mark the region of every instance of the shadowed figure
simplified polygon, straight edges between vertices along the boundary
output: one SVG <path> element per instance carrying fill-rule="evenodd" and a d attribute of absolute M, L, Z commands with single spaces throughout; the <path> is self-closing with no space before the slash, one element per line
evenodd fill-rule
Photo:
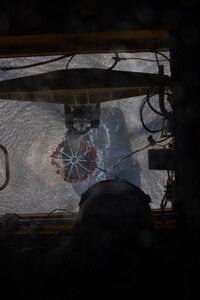
<path fill-rule="evenodd" d="M 93 296 L 95 300 L 99 295 L 104 296 L 116 296 L 116 291 L 123 296 L 133 288 L 135 292 L 146 295 L 146 291 L 142 288 L 141 283 L 147 284 L 152 275 L 152 268 L 151 263 L 154 259 L 156 254 L 157 241 L 153 223 L 152 212 L 149 205 L 151 198 L 139 188 L 131 183 L 115 179 L 109 179 L 97 183 L 92 186 L 81 195 L 80 206 L 80 210 L 73 227 L 72 239 L 68 254 L 69 264 L 73 271 L 72 273 L 76 282 L 79 278 L 79 289 L 74 289 L 74 296 L 77 293 L 82 293 Z"/>
<path fill-rule="evenodd" d="M 184 292 L 180 293 L 180 289 L 176 281 L 181 276 L 181 271 L 177 271 L 175 246 L 176 242 L 165 249 L 162 244 L 163 236 L 159 237 L 155 229 L 152 211 L 149 205 L 151 198 L 133 183 L 116 179 L 108 179 L 99 182 L 88 188 L 81 196 L 79 205 L 80 209 L 74 220 L 71 234 L 64 232 L 60 232 L 48 237 L 31 235 L 23 247 L 18 246 L 5 248 L 1 255 L 2 282 L 9 282 L 13 289 L 7 290 L 3 284 L 2 289 L 8 296 L 19 295 L 21 299 L 37 299 L 74 299 L 86 298 L 91 299 L 114 299 L 118 298 L 125 299 L 141 299 L 145 297 L 157 299 L 169 299 L 172 291 L 183 299 Z M 170 279 L 170 288 L 165 288 Z"/>

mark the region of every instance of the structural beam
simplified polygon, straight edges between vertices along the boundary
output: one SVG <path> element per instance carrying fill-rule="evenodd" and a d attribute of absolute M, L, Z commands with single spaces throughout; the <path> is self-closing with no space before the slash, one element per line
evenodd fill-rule
<path fill-rule="evenodd" d="M 77 53 L 87 53 L 112 52 L 114 49 L 120 52 L 149 51 L 169 51 L 169 35 L 167 30 L 156 30 L 155 31 L 151 31 L 105 32 L 72 33 L 66 34 L 50 34 L 19 36 L 10 36 L 0 37 L 0 58 L 13 57 L 41 56 L 54 55 L 71 55 Z"/>

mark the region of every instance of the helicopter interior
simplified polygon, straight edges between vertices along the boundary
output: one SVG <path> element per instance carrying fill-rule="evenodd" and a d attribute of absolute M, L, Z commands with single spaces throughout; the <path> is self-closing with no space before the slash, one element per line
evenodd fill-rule
<path fill-rule="evenodd" d="M 164 6 L 153 0 L 151 5 L 146 1 L 138 1 L 128 6 L 115 3 L 114 7 L 108 4 L 103 10 L 102 2 L 82 1 L 79 6 L 71 3 L 70 11 L 66 12 L 53 4 L 49 4 L 48 10 L 41 5 L 19 7 L 6 4 L 1 14 L 0 43 L 0 66 L 2 77 L 0 84 L 0 101 L 15 101 L 21 103 L 31 102 L 47 102 L 52 105 L 52 112 L 55 104 L 62 105 L 62 124 L 60 128 L 61 135 L 56 137 L 55 146 L 50 153 L 52 165 L 49 167 L 59 175 L 58 181 L 74 187 L 75 192 L 79 193 L 87 186 L 78 185 L 83 178 L 87 181 L 91 179 L 90 184 L 94 183 L 94 177 L 100 179 L 106 174 L 106 166 L 97 160 L 98 150 L 95 146 L 95 137 L 92 132 L 102 131 L 101 114 L 106 118 L 104 103 L 109 99 L 111 104 L 129 98 L 140 97 L 140 123 L 146 133 L 146 142 L 139 148 L 126 147 L 131 151 L 124 151 L 111 163 L 111 167 L 120 166 L 144 147 L 149 174 L 167 174 L 163 179 L 156 207 L 152 207 L 155 227 L 159 233 L 162 244 L 170 263 L 176 251 L 191 274 L 199 265 L 200 226 L 199 183 L 199 104 L 199 67 L 198 52 L 200 40 L 197 7 L 196 1 L 182 1 Z M 32 234 L 39 239 L 44 236 L 50 237 L 59 232 L 70 234 L 77 206 L 71 206 L 73 210 L 56 208 L 47 212 L 27 213 L 5 213 L 0 216 L 0 229 L 1 243 L 5 243 L 9 249 L 13 244 L 17 247 L 25 245 Z M 145 56 L 148 52 L 152 54 L 157 71 L 152 73 L 117 69 L 122 61 L 135 55 L 141 59 L 153 59 Z M 19 72 L 25 67 L 40 67 L 45 60 L 59 60 L 62 56 L 68 62 L 62 72 L 58 69 L 51 71 L 42 69 L 39 73 L 26 76 L 15 76 L 15 69 Z M 105 59 L 109 55 L 109 68 L 83 68 L 69 68 L 80 54 L 90 59 L 91 55 L 103 55 Z M 1 147 L 2 172 L 1 193 L 6 192 L 13 175 L 7 148 L 2 142 Z M 161 119 L 152 123 L 151 114 L 146 113 L 148 125 L 142 113 L 147 108 Z M 137 176 L 137 165 L 132 161 L 136 174 L 127 171 L 130 181 L 132 173 L 138 178 L 136 184 L 140 185 L 141 177 Z M 190 280 L 192 293 L 195 290 L 195 277 L 193 274 Z M 119 107 L 115 106 L 115 114 L 123 121 Z M 16 60 L 23 62 L 23 64 L 12 64 Z M 163 64 L 168 64 L 168 74 Z M 37 88 L 40 81 L 44 88 Z M 4 75 L 9 73 L 13 75 L 9 78 Z M 25 58 L 29 62 L 23 66 Z M 43 103 L 41 109 L 46 109 Z M 59 138 L 64 134 L 64 140 Z M 99 173 L 92 173 L 95 169 Z M 144 155 L 139 159 L 144 160 Z M 164 63 L 158 61 L 164 59 Z M 10 60 L 9 64 L 4 63 Z"/>

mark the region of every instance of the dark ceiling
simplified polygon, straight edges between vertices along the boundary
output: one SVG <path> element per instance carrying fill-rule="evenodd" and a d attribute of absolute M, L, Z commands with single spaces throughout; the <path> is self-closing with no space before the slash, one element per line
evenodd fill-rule
<path fill-rule="evenodd" d="M 199 18 L 196 12 L 197 1 L 193 0 L 171 1 L 165 1 L 163 6 L 163 1 L 149 1 L 145 0 L 127 1 L 95 1 L 91 0 L 61 1 L 32 1 L 23 2 L 11 0 L 5 1 L 1 8 L 0 15 L 0 35 L 3 36 L 52 33 L 56 33 L 110 31 L 126 31 L 135 30 L 168 29 L 173 30 L 184 26 L 188 21 L 193 22 Z"/>

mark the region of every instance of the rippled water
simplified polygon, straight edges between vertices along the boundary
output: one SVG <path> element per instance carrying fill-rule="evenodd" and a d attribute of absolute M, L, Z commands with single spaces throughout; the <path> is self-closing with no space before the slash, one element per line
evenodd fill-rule
<path fill-rule="evenodd" d="M 77 211 L 80 194 L 92 184 L 100 180 L 116 176 L 134 183 L 142 188 L 152 199 L 152 207 L 159 207 L 163 195 L 166 182 L 166 172 L 148 170 L 147 149 L 123 161 L 116 168 L 112 167 L 118 160 L 135 150 L 139 149 L 148 144 L 147 139 L 149 134 L 142 126 L 139 115 L 139 107 L 143 97 L 136 97 L 101 104 L 101 118 L 99 128 L 91 130 L 90 135 L 93 146 L 97 148 L 98 154 L 98 163 L 100 167 L 107 170 L 107 173 L 97 169 L 84 183 L 71 184 L 66 183 L 56 176 L 54 167 L 50 164 L 50 155 L 64 136 L 65 127 L 64 123 L 64 106 L 60 104 L 39 103 L 4 100 L 0 100 L 0 143 L 6 147 L 9 153 L 10 179 L 8 186 L 0 193 L 0 213 L 14 212 L 19 213 L 34 213 L 49 212 L 57 208 L 63 208 L 73 211 Z M 98 67 L 105 68 L 112 65 L 111 54 L 102 55 L 81 55 L 74 58 L 69 67 Z M 11 71 L 0 71 L 0 79 L 2 80 L 65 68 L 68 59 L 35 68 Z M 127 60 L 119 63 L 115 69 L 157 73 L 157 63 L 134 60 Z M 0 59 L 0 66 L 13 66 L 43 61 L 47 59 L 43 57 L 33 57 L 31 58 Z M 0 183 L 4 182 L 5 175 L 3 154 L 0 152 Z M 157 118 L 153 112 L 147 112 L 148 117 L 155 123 Z M 137 56 L 155 59 L 153 54 L 144 53 Z M 170 73 L 168 62 L 164 62 L 166 75 Z M 131 58 L 137 54 L 122 54 Z M 159 134 L 155 138 L 159 138 Z"/>

